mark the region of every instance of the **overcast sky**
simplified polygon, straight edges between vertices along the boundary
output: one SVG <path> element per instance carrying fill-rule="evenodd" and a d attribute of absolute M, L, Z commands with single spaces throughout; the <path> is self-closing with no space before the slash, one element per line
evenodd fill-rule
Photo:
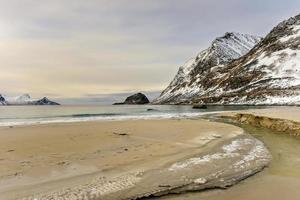
<path fill-rule="evenodd" d="M 225 32 L 232 31 L 263 36 L 281 21 L 297 14 L 300 10 L 300 1 L 296 0 L 136 0 L 9 0 L 0 0 L 0 93 L 11 95 L 15 94 L 28 93 L 35 97 L 48 96 L 52 98 L 67 97 L 82 97 L 100 94 L 142 91 L 159 91 L 166 87 L 177 71 L 179 66 L 202 50 L 206 48 L 215 37 L 223 35 Z"/>

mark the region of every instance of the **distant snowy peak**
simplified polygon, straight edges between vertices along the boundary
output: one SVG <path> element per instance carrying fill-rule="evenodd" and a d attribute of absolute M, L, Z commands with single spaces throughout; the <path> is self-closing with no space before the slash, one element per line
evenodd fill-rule
<path fill-rule="evenodd" d="M 45 97 L 41 99 L 36 100 L 31 98 L 29 94 L 25 94 L 18 96 L 5 96 L 0 94 L 0 105 L 59 105 L 59 104 L 53 101 L 52 101 Z"/>
<path fill-rule="evenodd" d="M 11 104 L 22 104 L 27 103 L 31 101 L 32 101 L 32 100 L 29 94 L 22 94 L 24 95 L 16 96 L 5 96 L 6 101 L 10 103 Z"/>
<path fill-rule="evenodd" d="M 217 62 L 216 65 L 223 64 L 227 64 L 227 63 L 244 55 L 250 51 L 262 38 L 257 36 L 247 35 L 249 34 L 243 34 L 232 32 L 227 32 L 224 36 L 216 38 L 209 49 L 209 54 L 208 58 L 211 58 L 216 59 Z"/>
<path fill-rule="evenodd" d="M 59 103 L 52 101 L 45 97 L 42 98 L 42 99 L 35 101 L 32 102 L 33 105 L 61 105 Z"/>
<path fill-rule="evenodd" d="M 179 68 L 178 72 L 175 77 L 166 89 L 162 92 L 161 96 L 154 101 L 154 103 L 175 103 L 187 100 L 198 94 L 202 87 L 201 83 L 204 76 L 211 71 L 223 66 L 244 55 L 258 43 L 262 39 L 259 37 L 246 34 L 242 34 L 233 32 L 227 32 L 221 37 L 216 38 L 212 43 L 210 47 L 205 50 L 201 51 L 196 57 L 191 59 Z"/>

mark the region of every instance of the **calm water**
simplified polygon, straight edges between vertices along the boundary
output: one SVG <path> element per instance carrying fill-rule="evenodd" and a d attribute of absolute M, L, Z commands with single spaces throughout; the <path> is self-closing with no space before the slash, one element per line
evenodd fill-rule
<path fill-rule="evenodd" d="M 160 119 L 181 118 L 196 117 L 208 113 L 240 109 L 254 108 L 255 107 L 239 106 L 212 106 L 207 109 L 202 110 L 198 109 L 192 109 L 192 106 L 161 105 L 97 105 L 95 106 L 0 106 L 0 126 L 22 125 L 42 123 L 78 122 L 81 121 L 106 120 L 117 120 L 140 119 Z"/>
<path fill-rule="evenodd" d="M 188 193 L 180 195 L 173 195 L 160 198 L 153 198 L 156 200 L 160 199 L 169 200 L 284 200 L 282 199 L 291 200 L 300 200 L 300 192 L 299 188 L 300 184 L 300 138 L 293 137 L 279 132 L 273 131 L 263 128 L 258 128 L 247 125 L 243 125 L 242 128 L 255 137 L 264 142 L 272 155 L 272 160 L 268 168 L 267 168 L 262 172 L 245 180 L 238 184 L 225 190 L 211 190 L 200 192 Z"/>

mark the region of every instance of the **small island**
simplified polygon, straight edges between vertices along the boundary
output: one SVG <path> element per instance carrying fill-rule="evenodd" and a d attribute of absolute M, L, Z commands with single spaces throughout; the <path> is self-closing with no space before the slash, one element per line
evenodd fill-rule
<path fill-rule="evenodd" d="M 126 98 L 124 102 L 115 103 L 112 105 L 124 105 L 128 104 L 135 105 L 139 105 L 146 104 L 150 103 L 149 99 L 147 98 L 145 94 L 141 93 L 138 93 L 134 94 Z"/>

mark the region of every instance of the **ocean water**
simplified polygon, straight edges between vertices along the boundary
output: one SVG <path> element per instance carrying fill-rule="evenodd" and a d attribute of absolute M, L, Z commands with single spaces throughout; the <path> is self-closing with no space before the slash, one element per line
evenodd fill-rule
<path fill-rule="evenodd" d="M 242 106 L 209 106 L 208 109 L 192 109 L 192 106 L 176 105 L 106 105 L 74 106 L 69 105 L 65 106 L 0 106 L 0 126 L 12 126 L 21 125 L 42 124 L 53 123 L 76 122 L 86 121 L 109 120 L 123 120 L 146 119 L 173 119 L 197 117 L 206 114 L 216 112 L 252 108 L 254 107 Z"/>

